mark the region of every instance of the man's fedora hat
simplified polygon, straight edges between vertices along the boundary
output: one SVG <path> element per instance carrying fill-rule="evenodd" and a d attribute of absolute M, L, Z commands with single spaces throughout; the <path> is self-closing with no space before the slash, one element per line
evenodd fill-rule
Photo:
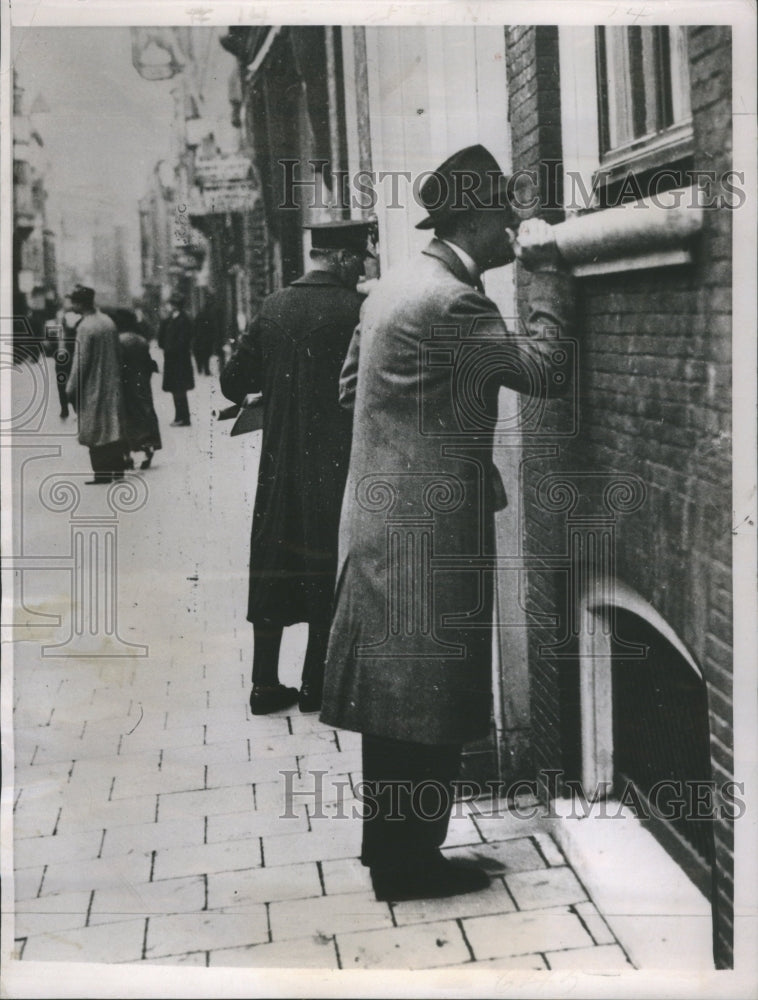
<path fill-rule="evenodd" d="M 77 284 L 68 297 L 72 303 L 82 305 L 88 308 L 94 304 L 95 292 L 91 287 Z"/>
<path fill-rule="evenodd" d="M 506 208 L 509 204 L 509 178 L 504 175 L 495 157 L 480 143 L 460 150 L 451 156 L 425 179 L 419 190 L 419 197 L 429 215 L 415 226 L 419 229 L 432 229 L 457 212 L 476 209 Z"/>
<path fill-rule="evenodd" d="M 322 250 L 335 250 L 344 249 L 372 257 L 376 255 L 368 248 L 368 239 L 374 228 L 374 223 L 358 220 L 339 220 L 316 224 L 307 224 L 302 228 L 311 230 L 311 245 L 313 249 Z"/>

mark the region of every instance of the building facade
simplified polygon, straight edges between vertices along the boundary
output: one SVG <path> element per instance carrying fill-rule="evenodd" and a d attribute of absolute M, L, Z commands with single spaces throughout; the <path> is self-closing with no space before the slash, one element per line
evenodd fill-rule
<path fill-rule="evenodd" d="M 424 245 L 414 181 L 463 145 L 484 141 L 507 171 L 521 178 L 520 212 L 552 221 L 576 277 L 577 339 L 558 346 L 574 369 L 574 390 L 567 398 L 535 411 L 502 389 L 495 458 L 512 501 L 497 521 L 494 706 L 492 737 L 467 752 L 469 773 L 507 781 L 539 776 L 544 795 L 563 796 L 577 783 L 588 798 L 619 797 L 643 816 L 659 806 L 651 831 L 713 904 L 716 965 L 732 963 L 733 811 L 727 793 L 733 780 L 730 483 L 731 211 L 741 203 L 731 160 L 730 30 L 722 27 L 440 27 L 285 26 L 231 28 L 223 44 L 236 58 L 239 83 L 232 104 L 260 194 L 260 222 L 243 249 L 243 265 L 262 294 L 290 281 L 307 267 L 308 242 L 302 224 L 347 217 L 377 220 L 379 269 L 402 262 Z M 507 267 L 484 277 L 487 292 L 515 325 L 528 295 L 528 274 Z"/>
<path fill-rule="evenodd" d="M 56 235 L 48 219 L 45 175 L 47 167 L 43 140 L 36 128 L 26 106 L 23 89 L 14 70 L 13 107 L 13 285 L 14 309 L 38 308 L 38 301 L 48 302 L 53 316 L 58 294 L 58 280 L 56 254 Z"/>

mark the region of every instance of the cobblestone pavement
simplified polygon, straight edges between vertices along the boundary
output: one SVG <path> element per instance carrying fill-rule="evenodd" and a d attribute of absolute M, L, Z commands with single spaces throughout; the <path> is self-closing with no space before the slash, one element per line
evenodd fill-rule
<path fill-rule="evenodd" d="M 16 531 L 26 558 L 16 578 L 25 605 L 15 612 L 14 710 L 15 762 L 14 816 L 15 938 L 21 960 L 263 967 L 432 969 L 480 964 L 499 969 L 629 970 L 628 957 L 553 840 L 535 824 L 472 803 L 456 809 L 445 851 L 485 864 L 493 878 L 487 891 L 453 898 L 391 905 L 374 900 L 366 870 L 358 863 L 360 822 L 350 816 L 360 766 L 359 735 L 325 727 L 315 715 L 287 714 L 250 718 L 248 706 L 251 628 L 245 621 L 247 549 L 260 435 L 229 439 L 227 425 L 211 420 L 211 410 L 224 405 L 214 377 L 200 379 L 191 397 L 193 427 L 171 428 L 167 399 L 153 382 L 165 445 L 151 469 L 141 474 L 147 501 L 123 499 L 115 520 L 103 487 L 77 486 L 77 507 L 66 506 L 61 489 L 42 505 L 39 492 L 50 475 L 80 484 L 88 475 L 87 454 L 72 437 L 48 438 L 63 427 L 52 403 L 43 428 L 17 455 Z M 114 583 L 116 621 L 103 617 L 111 595 L 101 588 L 89 603 L 86 574 L 75 560 L 75 536 L 88 539 L 84 551 Z M 306 630 L 294 627 L 286 634 L 281 673 L 283 682 L 297 684 Z M 71 588 L 80 588 L 83 620 L 71 618 Z"/>

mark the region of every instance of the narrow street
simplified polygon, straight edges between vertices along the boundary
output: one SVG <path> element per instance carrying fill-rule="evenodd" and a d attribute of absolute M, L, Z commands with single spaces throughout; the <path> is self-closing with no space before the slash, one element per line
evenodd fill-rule
<path fill-rule="evenodd" d="M 107 488 L 78 485 L 80 503 L 66 514 L 62 497 L 43 516 L 31 517 L 49 476 L 79 484 L 88 477 L 87 453 L 72 436 L 54 438 L 63 426 L 52 402 L 34 445 L 60 444 L 61 456 L 28 461 L 18 452 L 16 502 L 24 505 L 23 550 L 58 568 L 24 570 L 24 609 L 17 611 L 15 634 L 15 939 L 22 960 L 266 967 L 377 968 L 457 967 L 477 962 L 504 969 L 629 969 L 626 956 L 552 839 L 527 821 L 466 806 L 456 810 L 445 849 L 488 866 L 492 887 L 481 893 L 427 902 L 378 903 L 359 859 L 360 820 L 351 817 L 353 784 L 360 776 L 360 737 L 332 730 L 296 710 L 252 719 L 248 708 L 251 629 L 245 619 L 247 549 L 260 434 L 232 439 L 210 412 L 224 405 L 215 375 L 198 378 L 191 395 L 192 428 L 171 428 L 170 398 L 152 380 L 164 445 L 147 472 L 133 474 L 146 484 L 146 502 L 118 515 L 115 573 L 117 624 L 110 637 L 94 625 L 99 610 L 89 603 L 89 657 L 40 648 L 66 642 L 72 636 L 70 522 L 86 523 L 94 533 L 108 514 Z M 286 634 L 281 680 L 297 685 L 306 632 L 298 626 Z M 39 612 L 61 616 L 61 626 L 40 625 Z M 148 655 L 131 655 L 127 642 Z"/>

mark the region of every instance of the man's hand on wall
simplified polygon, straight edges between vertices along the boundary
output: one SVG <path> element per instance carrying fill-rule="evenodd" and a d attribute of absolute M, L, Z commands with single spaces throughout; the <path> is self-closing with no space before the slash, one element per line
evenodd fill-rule
<path fill-rule="evenodd" d="M 516 235 L 511 229 L 506 230 L 512 244 L 515 256 L 528 271 L 552 271 L 560 269 L 561 259 L 556 244 L 552 226 L 543 220 L 535 218 L 522 222 Z"/>

